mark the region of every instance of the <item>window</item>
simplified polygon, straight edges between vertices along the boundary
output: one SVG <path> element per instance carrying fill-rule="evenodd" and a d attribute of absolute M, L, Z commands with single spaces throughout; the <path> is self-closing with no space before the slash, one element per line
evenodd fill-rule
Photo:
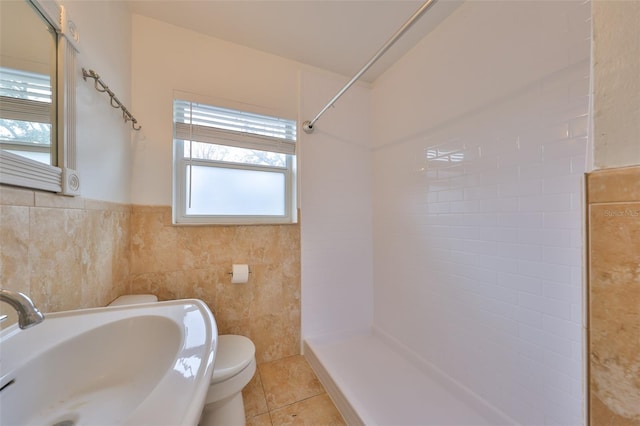
<path fill-rule="evenodd" d="M 295 167 L 296 121 L 223 108 L 181 100 L 174 100 L 174 182 L 173 215 L 174 223 L 191 224 L 226 224 L 291 223 L 296 221 L 295 186 Z"/>

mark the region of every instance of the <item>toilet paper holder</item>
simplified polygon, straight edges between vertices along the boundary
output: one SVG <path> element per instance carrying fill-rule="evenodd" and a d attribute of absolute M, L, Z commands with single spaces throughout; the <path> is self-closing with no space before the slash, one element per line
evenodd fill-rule
<path fill-rule="evenodd" d="M 251 274 L 252 274 L 252 271 L 250 266 L 248 269 L 248 273 Z M 227 275 L 233 275 L 233 271 L 229 271 L 231 272 L 227 272 Z"/>
<path fill-rule="evenodd" d="M 248 264 L 232 264 L 232 272 L 230 273 L 231 277 L 231 284 L 243 284 L 248 282 L 251 275 L 251 269 Z"/>

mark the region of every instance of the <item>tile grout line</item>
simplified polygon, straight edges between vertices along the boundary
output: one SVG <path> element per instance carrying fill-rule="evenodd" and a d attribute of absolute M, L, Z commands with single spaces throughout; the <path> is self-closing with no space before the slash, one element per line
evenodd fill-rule
<path fill-rule="evenodd" d="M 297 400 L 291 403 L 275 408 L 272 410 L 270 408 L 269 413 L 273 412 L 272 411 L 276 411 L 281 409 L 310 399 L 325 394 L 327 394 L 326 390 L 324 391 L 314 395 L 309 396 L 299 400 Z"/>
<path fill-rule="evenodd" d="M 271 410 L 269 406 L 269 404 L 266 397 L 266 393 L 262 376 L 262 374 L 260 371 L 260 365 L 257 365 L 256 368 L 258 374 L 260 378 L 260 387 L 262 391 L 262 395 L 264 399 L 267 410 L 266 413 L 269 416 L 270 424 L 273 426 L 273 421 L 271 415 Z M 261 412 L 260 416 L 261 415 L 266 414 Z M 252 417 L 256 418 L 258 415 L 257 415 Z"/>

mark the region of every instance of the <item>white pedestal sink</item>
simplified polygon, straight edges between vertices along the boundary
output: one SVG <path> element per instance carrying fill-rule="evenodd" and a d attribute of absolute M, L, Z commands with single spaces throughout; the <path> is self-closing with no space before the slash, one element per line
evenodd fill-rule
<path fill-rule="evenodd" d="M 218 335 L 215 321 L 210 311 L 202 301 L 193 299 L 127 306 L 89 309 L 47 314 L 44 323 L 22 331 L 14 325 L 0 332 L 0 425 L 197 425 L 213 370 Z"/>

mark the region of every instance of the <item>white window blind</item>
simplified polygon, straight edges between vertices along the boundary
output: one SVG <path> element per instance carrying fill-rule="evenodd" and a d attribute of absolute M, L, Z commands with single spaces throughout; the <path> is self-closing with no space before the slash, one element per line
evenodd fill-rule
<path fill-rule="evenodd" d="M 188 101 L 174 100 L 174 107 L 175 139 L 190 140 L 209 143 L 222 144 L 249 149 L 255 149 L 286 154 L 295 154 L 296 129 L 296 121 L 228 109 Z"/>
<path fill-rule="evenodd" d="M 12 120 L 28 121 L 42 123 L 51 123 L 51 111 L 52 93 L 50 79 L 49 75 L 41 74 L 1 67 L 0 70 L 0 118 Z"/>

